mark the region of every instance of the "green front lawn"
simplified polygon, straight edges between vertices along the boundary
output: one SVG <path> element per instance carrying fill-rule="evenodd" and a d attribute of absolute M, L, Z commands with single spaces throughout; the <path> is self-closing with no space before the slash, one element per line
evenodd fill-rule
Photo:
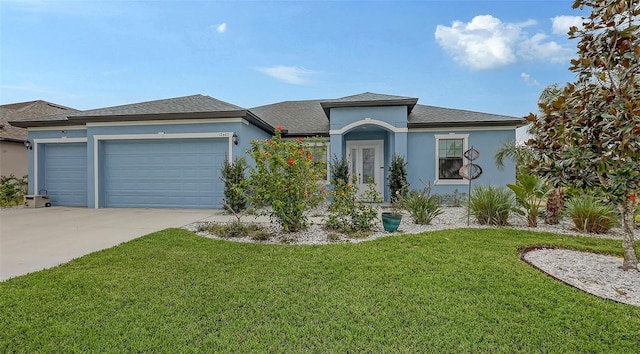
<path fill-rule="evenodd" d="M 316 246 L 244 244 L 203 238 L 181 229 L 169 229 L 81 258 L 61 266 L 0 283 L 0 352 L 357 352 L 638 352 L 640 345 L 640 308 L 601 299 L 557 282 L 518 260 L 518 247 L 546 244 L 620 255 L 620 241 L 496 229 L 460 229 L 386 238 L 358 244 L 336 244 Z"/>

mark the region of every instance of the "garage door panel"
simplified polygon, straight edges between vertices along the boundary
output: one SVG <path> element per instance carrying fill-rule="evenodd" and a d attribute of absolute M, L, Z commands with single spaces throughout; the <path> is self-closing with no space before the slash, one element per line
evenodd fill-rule
<path fill-rule="evenodd" d="M 87 206 L 87 156 L 86 143 L 60 143 L 58 144 L 46 144 L 45 148 L 44 179 L 44 184 L 38 188 L 46 189 L 50 197 L 50 200 L 53 205 L 68 206 Z"/>
<path fill-rule="evenodd" d="M 219 208 L 223 197 L 223 184 L 220 178 L 220 170 L 227 155 L 228 144 L 226 140 L 204 139 L 177 139 L 173 140 L 125 141 L 106 141 L 104 147 L 104 173 L 105 203 L 107 207 L 175 207 L 198 208 Z"/>

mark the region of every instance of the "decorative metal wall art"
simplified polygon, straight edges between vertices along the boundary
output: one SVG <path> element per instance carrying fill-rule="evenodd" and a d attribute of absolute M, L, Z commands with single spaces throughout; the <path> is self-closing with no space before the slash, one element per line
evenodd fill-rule
<path fill-rule="evenodd" d="M 469 162 L 461 167 L 459 171 L 460 176 L 469 181 L 468 186 L 468 203 L 470 203 L 471 193 L 471 181 L 478 178 L 483 172 L 482 167 L 472 162 L 477 159 L 480 155 L 479 151 L 475 149 L 472 145 L 471 148 L 465 151 L 463 155 Z M 470 226 L 470 208 L 467 208 L 468 214 L 468 221 L 467 225 Z"/>

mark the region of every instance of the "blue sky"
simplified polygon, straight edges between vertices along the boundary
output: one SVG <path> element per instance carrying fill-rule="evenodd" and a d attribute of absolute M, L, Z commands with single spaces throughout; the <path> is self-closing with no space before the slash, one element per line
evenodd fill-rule
<path fill-rule="evenodd" d="M 83 110 L 201 93 L 247 108 L 281 101 L 342 97 L 368 91 L 419 98 L 422 104 L 518 116 L 523 116 L 536 109 L 536 101 L 542 89 L 551 84 L 573 81 L 574 75 L 568 71 L 569 60 L 576 55 L 576 42 L 569 40 L 566 32 L 571 24 L 579 24 L 586 11 L 571 10 L 572 0 L 534 1 L 341 1 L 235 2 L 197 1 L 25 1 L 0 1 L 0 100 L 1 104 L 41 99 Z"/>

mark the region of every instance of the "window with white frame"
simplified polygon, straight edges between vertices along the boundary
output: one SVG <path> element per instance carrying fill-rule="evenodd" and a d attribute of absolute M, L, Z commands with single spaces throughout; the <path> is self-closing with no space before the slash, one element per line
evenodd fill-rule
<path fill-rule="evenodd" d="M 320 162 L 324 163 L 327 169 L 326 179 L 327 183 L 330 179 L 330 173 L 329 162 L 330 164 L 329 155 L 329 143 L 325 143 L 325 150 L 322 154 L 322 143 L 311 143 L 310 147 L 312 154 L 314 162 Z"/>
<path fill-rule="evenodd" d="M 310 151 L 312 155 L 314 162 L 323 162 L 327 168 L 326 179 L 328 185 L 330 178 L 330 169 L 329 165 L 330 161 L 329 156 L 329 143 L 320 139 L 313 139 L 310 141 L 308 141 Z M 326 149 L 323 154 L 321 153 L 323 142 Z M 307 141 L 307 138 L 302 140 Z M 289 140 L 295 140 L 290 138 Z M 298 138 L 296 139 L 302 139 Z"/>
<path fill-rule="evenodd" d="M 460 168 L 465 164 L 463 154 L 467 148 L 468 134 L 448 134 L 446 135 L 436 135 L 436 183 L 445 184 L 463 184 L 467 183 L 459 173 Z"/>

